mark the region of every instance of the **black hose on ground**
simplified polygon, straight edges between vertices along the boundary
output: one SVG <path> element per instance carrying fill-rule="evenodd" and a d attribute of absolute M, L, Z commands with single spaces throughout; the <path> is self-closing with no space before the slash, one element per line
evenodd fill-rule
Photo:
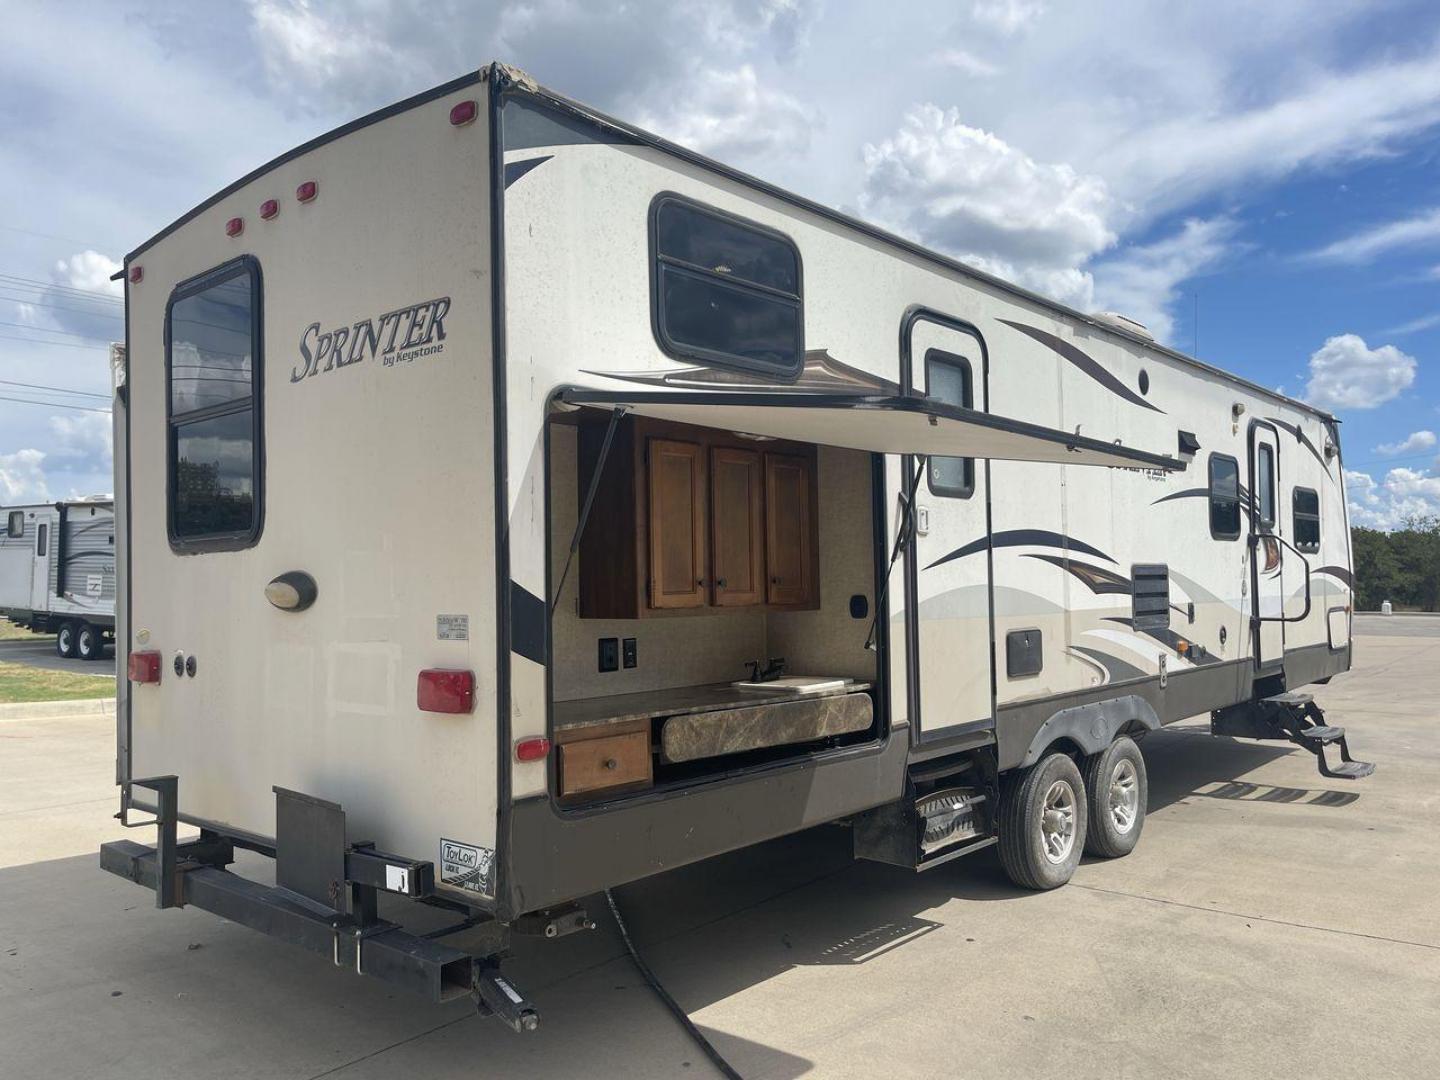
<path fill-rule="evenodd" d="M 691 1020 L 684 1010 L 662 986 L 652 971 L 639 954 L 632 940 L 611 890 L 607 888 L 604 894 L 624 944 L 634 964 L 646 982 L 714 1065 L 727 1080 L 744 1080 L 741 1076 L 727 1061 Z"/>

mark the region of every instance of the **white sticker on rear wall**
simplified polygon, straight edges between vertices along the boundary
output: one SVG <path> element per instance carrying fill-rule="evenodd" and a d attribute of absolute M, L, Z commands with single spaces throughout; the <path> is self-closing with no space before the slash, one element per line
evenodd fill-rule
<path fill-rule="evenodd" d="M 443 640 L 468 641 L 468 615 L 462 614 L 442 614 L 437 616 L 437 640 Z"/>
<path fill-rule="evenodd" d="M 103 588 L 103 576 L 96 574 L 86 575 L 86 589 L 87 595 L 94 597 L 98 597 L 102 594 Z"/>
<path fill-rule="evenodd" d="M 489 896 L 494 896 L 493 870 L 495 853 L 492 849 L 465 844 L 442 838 L 440 845 L 440 875 L 442 883 L 454 885 L 466 890 Z"/>

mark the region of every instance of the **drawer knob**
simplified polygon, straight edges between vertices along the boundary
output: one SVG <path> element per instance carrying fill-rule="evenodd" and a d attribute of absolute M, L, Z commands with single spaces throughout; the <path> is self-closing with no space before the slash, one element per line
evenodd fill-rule
<path fill-rule="evenodd" d="M 607 758 L 603 764 L 605 769 L 610 770 L 615 770 L 618 766 L 618 761 L 614 758 Z"/>

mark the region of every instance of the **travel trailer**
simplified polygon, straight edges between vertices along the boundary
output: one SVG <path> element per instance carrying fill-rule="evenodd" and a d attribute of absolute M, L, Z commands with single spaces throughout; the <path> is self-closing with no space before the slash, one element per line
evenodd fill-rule
<path fill-rule="evenodd" d="M 0 535 L 0 617 L 35 632 L 56 634 L 56 651 L 61 657 L 100 660 L 115 631 L 116 564 L 116 526 L 113 500 L 108 496 L 1 508 L 6 527 Z"/>
<path fill-rule="evenodd" d="M 1167 723 L 1211 712 L 1216 734 L 1289 739 L 1315 752 L 1328 776 L 1367 772 L 1300 689 L 1350 668 L 1351 560 L 1338 429 L 1330 415 L 1158 345 L 1133 322 L 1072 311 L 611 119 L 498 64 L 340 128 L 259 168 L 140 245 L 124 263 L 128 358 L 114 376 L 121 578 L 118 771 L 123 819 L 157 824 L 157 844 L 107 843 L 103 867 L 155 890 L 158 903 L 207 909 L 440 1000 L 467 993 L 520 1029 L 538 1014 L 495 968 L 510 933 L 560 935 L 591 925 L 582 900 L 609 887 L 826 822 L 850 828 L 856 856 L 923 871 L 993 844 L 1014 881 L 1043 889 L 1066 882 L 1083 852 L 1123 856 L 1141 836 L 1148 789 L 1137 739 Z M 419 934 L 399 898 L 454 912 L 453 933 Z M 237 846 L 275 859 L 273 888 L 229 870 Z M 177 822 L 199 827 L 198 840 L 176 842 Z"/>

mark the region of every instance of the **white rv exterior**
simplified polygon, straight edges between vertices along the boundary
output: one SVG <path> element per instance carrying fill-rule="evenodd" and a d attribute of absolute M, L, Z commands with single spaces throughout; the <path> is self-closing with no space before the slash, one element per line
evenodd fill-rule
<path fill-rule="evenodd" d="M 515 921 L 621 882 L 826 821 L 852 821 L 859 855 L 921 867 L 999 839 L 1008 864 L 1031 857 L 998 834 L 1025 778 L 1056 768 L 1078 802 L 1061 865 L 1078 857 L 1086 806 L 1077 769 L 1110 768 L 1114 746 L 1157 726 L 1324 680 L 1350 667 L 1350 552 L 1337 424 L 1327 414 L 1162 347 L 1118 321 L 1076 313 L 598 115 L 498 65 L 326 135 L 250 174 L 126 257 L 127 366 L 117 398 L 117 493 L 121 530 L 120 643 L 144 681 L 120 680 L 119 775 L 127 805 L 154 807 L 138 780 L 177 776 L 178 819 L 284 859 L 274 788 L 343 806 L 347 835 L 434 867 L 433 896 Z M 631 569 L 597 563 L 598 537 L 639 523 L 640 563 L 655 558 L 655 454 L 678 446 L 684 468 L 756 467 L 811 461 L 800 496 L 813 588 L 726 605 L 699 495 L 682 557 L 700 557 L 694 595 L 661 602 L 652 579 L 629 615 L 595 600 Z M 865 725 L 775 736 L 764 709 L 729 709 L 766 734 L 699 760 L 683 757 L 662 729 L 695 706 L 692 691 L 743 681 L 746 661 L 784 656 L 792 673 L 847 681 Z M 614 724 L 616 747 L 644 747 L 632 783 L 604 786 L 635 763 L 600 752 L 599 794 L 573 800 L 574 726 Z M 730 325 L 781 343 L 696 346 L 693 321 L 734 301 Z M 435 671 L 473 679 L 469 712 L 431 712 Z M 703 265 L 676 247 L 685 228 L 715 232 L 739 257 Z M 949 798 L 956 843 L 920 841 L 936 792 Z M 642 472 L 637 520 L 617 511 L 631 463 Z M 597 671 L 599 651 L 625 642 L 625 666 Z M 781 509 L 756 497 L 755 538 Z M 679 283 L 713 291 L 688 310 Z"/>
<path fill-rule="evenodd" d="M 0 534 L 0 617 L 40 633 L 55 633 L 58 655 L 92 660 L 102 658 L 104 645 L 113 635 L 115 623 L 115 521 L 113 501 L 107 497 L 0 508 L 5 527 Z"/>

